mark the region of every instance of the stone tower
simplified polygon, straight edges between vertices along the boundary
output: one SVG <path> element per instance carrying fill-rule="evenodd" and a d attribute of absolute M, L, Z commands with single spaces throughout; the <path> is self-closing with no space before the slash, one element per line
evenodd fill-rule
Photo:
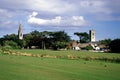
<path fill-rule="evenodd" d="M 22 26 L 21 22 L 19 25 L 18 33 L 18 37 L 21 41 L 23 38 L 22 27 Z"/>
<path fill-rule="evenodd" d="M 90 42 L 95 42 L 95 30 L 90 30 L 89 32 L 90 38 Z"/>

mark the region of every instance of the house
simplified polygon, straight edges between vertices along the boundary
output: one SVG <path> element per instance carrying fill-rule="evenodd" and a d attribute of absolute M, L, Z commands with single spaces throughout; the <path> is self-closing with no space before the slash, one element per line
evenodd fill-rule
<path fill-rule="evenodd" d="M 80 50 L 79 43 L 78 42 L 74 40 L 74 41 L 71 42 L 72 49 L 75 50 Z"/>

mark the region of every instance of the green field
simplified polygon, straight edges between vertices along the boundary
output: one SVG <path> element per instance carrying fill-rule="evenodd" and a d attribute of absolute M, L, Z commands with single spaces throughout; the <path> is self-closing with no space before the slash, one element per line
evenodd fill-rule
<path fill-rule="evenodd" d="M 82 59 L 75 60 L 54 58 L 50 58 L 34 57 L 22 56 L 8 55 L 0 54 L 0 80 L 120 80 L 120 64 L 118 63 L 114 63 L 102 61 L 96 61 L 89 60 L 91 61 L 80 60 Z M 43 54 L 58 55 L 62 55 L 64 56 L 70 54 L 83 57 L 85 56 L 102 57 L 115 57 L 120 58 L 120 56 L 119 54 L 101 53 L 84 52 L 78 51 L 59 51 L 41 50 L 15 50 L 13 51 L 25 52 L 35 54 Z"/>
<path fill-rule="evenodd" d="M 104 58 L 102 57 L 109 58 L 120 58 L 120 54 L 112 53 L 99 53 L 95 52 L 83 51 L 78 51 L 70 50 L 66 51 L 68 50 L 64 51 L 65 50 L 61 51 L 47 50 L 31 49 L 25 49 L 21 50 L 20 49 L 16 50 L 13 50 L 19 52 L 24 52 L 34 54 L 46 54 L 54 56 L 54 55 L 57 56 L 63 56 L 72 55 L 77 56 L 82 58 L 83 57 L 99 57 Z"/>
<path fill-rule="evenodd" d="M 21 50 L 14 50 L 14 52 L 18 52 L 27 53 L 35 55 L 41 55 L 43 57 L 44 56 L 48 56 L 46 55 L 50 56 L 54 56 L 52 57 L 56 56 L 58 58 L 64 58 L 69 59 L 73 58 L 76 59 L 91 60 L 95 60 L 106 61 L 120 63 L 120 54 L 114 53 L 102 53 L 98 52 L 100 53 L 96 52 L 84 51 L 79 51 L 69 50 L 65 51 L 64 50 L 62 51 L 45 50 L 41 50 L 39 49 L 33 50 L 35 49 L 31 50 L 33 49 L 28 50 L 30 49 L 25 49 Z M 70 55 L 71 57 L 72 58 L 69 57 Z"/>

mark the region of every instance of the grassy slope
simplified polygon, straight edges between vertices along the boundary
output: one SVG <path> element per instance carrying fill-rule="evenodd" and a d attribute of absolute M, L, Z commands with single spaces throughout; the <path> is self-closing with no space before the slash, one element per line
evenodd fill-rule
<path fill-rule="evenodd" d="M 30 57 L 20 56 L 4 55 L 0 54 L 0 80 L 120 80 L 120 75 L 119 77 L 120 71 L 120 64 L 110 63 L 106 62 L 94 61 L 74 60 L 60 59 L 52 59 L 42 58 Z"/>

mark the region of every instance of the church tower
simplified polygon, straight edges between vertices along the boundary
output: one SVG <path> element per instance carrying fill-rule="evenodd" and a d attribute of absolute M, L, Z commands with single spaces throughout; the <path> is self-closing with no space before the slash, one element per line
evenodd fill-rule
<path fill-rule="evenodd" d="M 22 26 L 21 22 L 19 25 L 18 33 L 18 37 L 21 41 L 23 38 L 22 27 Z"/>
<path fill-rule="evenodd" d="M 90 38 L 90 42 L 95 42 L 95 30 L 90 30 L 89 32 Z"/>

